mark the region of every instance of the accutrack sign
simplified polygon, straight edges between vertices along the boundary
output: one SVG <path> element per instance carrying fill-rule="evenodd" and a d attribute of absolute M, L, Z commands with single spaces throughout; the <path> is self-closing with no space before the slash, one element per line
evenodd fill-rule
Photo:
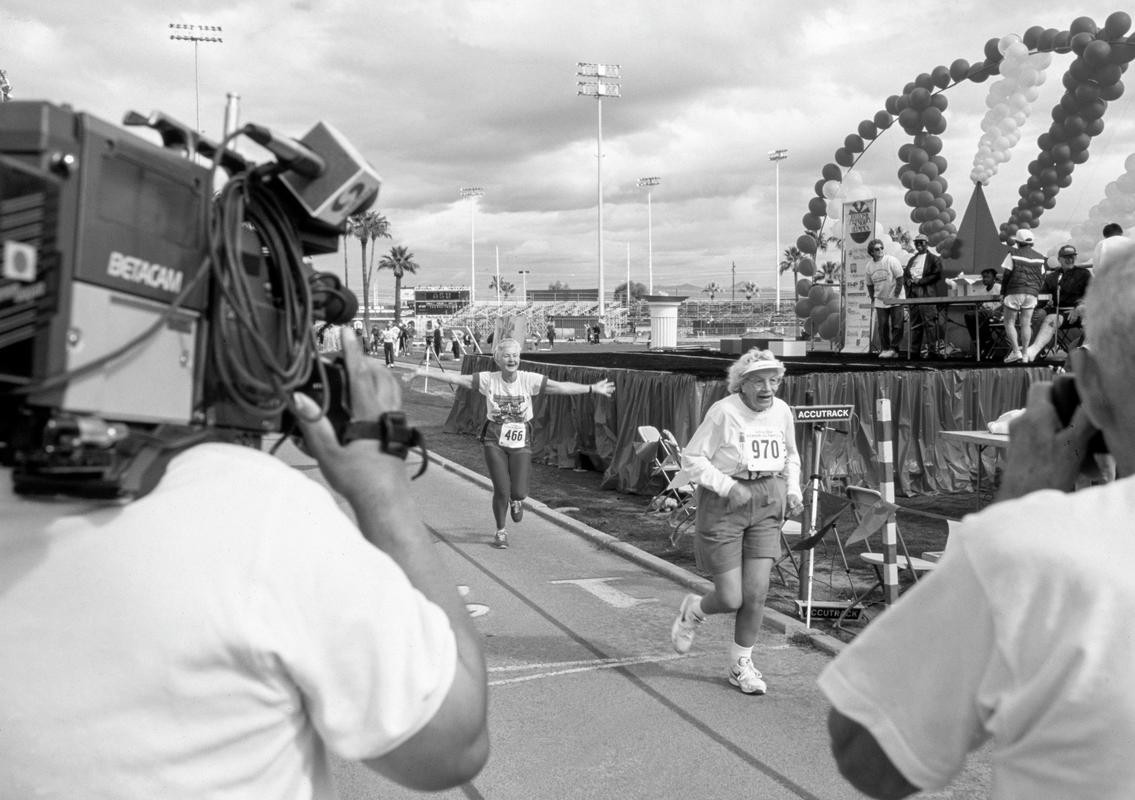
<path fill-rule="evenodd" d="M 817 422 L 840 421 L 850 421 L 853 409 L 853 405 L 823 405 L 819 406 L 793 406 L 794 418 L 796 422 Z"/>

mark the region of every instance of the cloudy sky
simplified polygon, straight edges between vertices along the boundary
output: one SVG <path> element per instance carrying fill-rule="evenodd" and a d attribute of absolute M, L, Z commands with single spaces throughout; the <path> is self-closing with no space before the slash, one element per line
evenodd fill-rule
<path fill-rule="evenodd" d="M 420 266 L 417 285 L 469 284 L 474 237 L 477 293 L 486 299 L 492 273 L 521 284 L 517 269 L 529 269 L 527 288 L 543 288 L 558 279 L 577 289 L 597 286 L 597 102 L 576 94 L 577 61 L 622 65 L 621 98 L 602 102 L 605 287 L 624 282 L 629 264 L 632 280 L 648 283 L 647 197 L 635 179 L 660 176 L 651 194 L 654 286 L 755 281 L 771 298 L 778 252 L 776 169 L 767 152 L 788 149 L 779 169 L 780 250 L 794 243 L 822 168 L 847 137 L 919 74 L 961 58 L 981 62 L 986 41 L 1038 26 L 1065 30 L 1082 15 L 1102 26 L 1117 2 L 939 0 L 933 3 L 671 0 L 478 2 L 459 0 L 383 2 L 244 0 L 93 4 L 71 0 L 6 0 L 0 10 L 0 69 L 6 70 L 14 99 L 60 102 L 117 123 L 127 110 L 161 110 L 192 124 L 195 118 L 195 46 L 168 38 L 170 22 L 221 26 L 223 42 L 196 45 L 201 128 L 214 138 L 221 132 L 226 93 L 239 94 L 241 122 L 257 122 L 298 138 L 321 119 L 339 128 L 376 168 L 384 182 L 377 208 L 391 220 L 393 243 L 410 248 Z M 1135 101 L 1128 92 L 1109 107 L 1104 131 L 1036 231 L 1042 249 L 1052 249 L 1104 199 L 1104 187 L 1125 172 L 1124 162 L 1135 150 Z M 991 82 L 951 87 L 943 152 L 959 221 L 970 196 L 969 179 Z M 996 224 L 1006 220 L 1061 92 L 1060 78 L 1073 56 L 1055 56 L 1018 145 L 985 189 Z M 899 148 L 908 138 L 897 126 L 880 136 L 854 167 L 879 203 L 880 223 L 913 229 L 896 174 Z M 471 185 L 485 189 L 475 209 L 458 191 Z M 342 269 L 342 254 L 320 257 L 320 266 Z M 258 161 L 268 156 L 250 143 L 239 148 Z M 356 271 L 359 259 L 356 243 L 347 253 Z"/>

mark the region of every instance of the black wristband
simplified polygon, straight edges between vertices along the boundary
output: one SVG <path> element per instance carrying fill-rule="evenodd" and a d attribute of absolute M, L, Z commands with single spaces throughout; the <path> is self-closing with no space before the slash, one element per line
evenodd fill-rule
<path fill-rule="evenodd" d="M 344 444 L 359 439 L 374 439 L 379 441 L 381 451 L 404 460 L 411 448 L 421 443 L 421 437 L 418 430 L 407 425 L 405 413 L 400 411 L 389 411 L 381 414 L 377 421 L 371 422 L 354 421 L 348 424 L 343 438 Z"/>

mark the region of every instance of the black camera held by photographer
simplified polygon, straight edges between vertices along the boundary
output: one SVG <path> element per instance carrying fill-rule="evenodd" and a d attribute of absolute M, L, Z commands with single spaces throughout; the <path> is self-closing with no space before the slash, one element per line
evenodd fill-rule
<path fill-rule="evenodd" d="M 136 497 L 153 487 L 171 455 L 202 440 L 246 440 L 286 429 L 291 393 L 301 389 L 313 395 L 340 423 L 351 416 L 341 370 L 320 359 L 313 330 L 319 322 L 347 323 L 356 315 L 357 301 L 332 273 L 315 273 L 306 257 L 336 251 L 344 220 L 374 203 L 382 180 L 337 130 L 320 122 L 298 142 L 256 125 L 246 125 L 218 144 L 162 114 L 127 113 L 123 123 L 156 131 L 160 145 L 74 109 L 36 100 L 0 103 L 0 461 L 12 465 L 16 491 L 104 497 Z M 227 146 L 241 134 L 270 150 L 276 159 L 255 165 Z M 215 190 L 212 176 L 223 172 L 227 179 Z"/>

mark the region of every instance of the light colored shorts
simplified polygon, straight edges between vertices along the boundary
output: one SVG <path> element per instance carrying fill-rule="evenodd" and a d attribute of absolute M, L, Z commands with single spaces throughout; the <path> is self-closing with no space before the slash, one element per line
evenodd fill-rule
<path fill-rule="evenodd" d="M 1004 296 L 1002 304 L 1004 308 L 1017 311 L 1032 309 L 1037 306 L 1037 296 L 1027 294 L 1015 293 Z"/>
<path fill-rule="evenodd" d="M 742 559 L 763 558 L 775 559 L 781 555 L 780 529 L 783 523 L 786 504 L 786 482 L 782 476 L 745 481 L 752 488 L 753 498 L 749 503 L 732 510 L 728 509 L 728 500 L 703 487 L 698 488 L 696 497 L 695 556 L 699 568 L 716 576 L 742 566 Z"/>

